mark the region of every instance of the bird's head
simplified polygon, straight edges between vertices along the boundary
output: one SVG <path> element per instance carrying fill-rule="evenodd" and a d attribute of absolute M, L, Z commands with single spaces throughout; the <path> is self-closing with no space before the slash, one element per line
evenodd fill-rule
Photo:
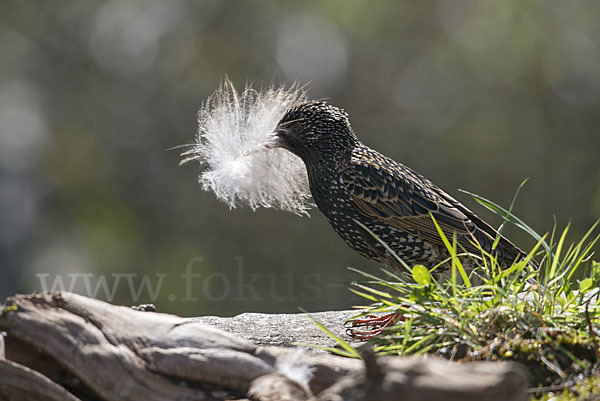
<path fill-rule="evenodd" d="M 341 109 L 320 101 L 313 101 L 300 104 L 290 108 L 280 120 L 275 130 L 275 142 L 269 147 L 281 147 L 286 149 L 300 157 L 306 162 L 332 161 L 343 155 L 359 142 L 350 125 L 346 112 Z"/>

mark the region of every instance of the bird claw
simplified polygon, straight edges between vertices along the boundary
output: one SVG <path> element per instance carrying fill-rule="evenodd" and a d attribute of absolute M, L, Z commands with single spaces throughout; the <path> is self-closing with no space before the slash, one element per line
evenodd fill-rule
<path fill-rule="evenodd" d="M 383 328 L 380 328 L 372 330 L 358 330 L 354 328 L 346 328 L 346 334 L 356 340 L 361 341 L 368 341 L 372 339 L 383 332 Z"/>
<path fill-rule="evenodd" d="M 404 320 L 404 316 L 397 313 L 390 313 L 381 316 L 373 315 L 374 314 L 368 315 L 363 318 L 355 319 L 345 322 L 346 332 L 347 335 L 361 341 L 367 341 L 382 333 L 386 328 L 394 325 L 398 321 Z M 366 328 L 368 330 L 358 330 L 362 327 Z"/>
<path fill-rule="evenodd" d="M 346 321 L 344 325 L 346 327 L 378 327 L 384 324 L 392 317 L 393 313 L 382 315 L 380 316 L 372 314 L 367 315 L 363 318 L 358 318 Z"/>

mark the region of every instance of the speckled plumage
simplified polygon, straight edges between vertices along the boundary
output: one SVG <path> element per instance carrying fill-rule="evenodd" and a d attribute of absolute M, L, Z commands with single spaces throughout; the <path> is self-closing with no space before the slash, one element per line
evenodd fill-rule
<path fill-rule="evenodd" d="M 431 267 L 448 257 L 447 252 L 431 218 L 432 214 L 448 238 L 456 234 L 458 243 L 467 251 L 480 254 L 473 242 L 478 242 L 489 253 L 497 233 L 493 228 L 456 200 L 409 167 L 395 161 L 362 144 L 353 132 L 345 112 L 324 102 L 307 102 L 294 107 L 285 114 L 276 128 L 277 144 L 302 158 L 307 168 L 311 192 L 316 203 L 334 229 L 350 247 L 365 257 L 395 268 L 400 267 L 394 257 L 355 221 L 360 222 L 372 231 L 409 265 L 424 264 Z M 500 262 L 508 264 L 523 256 L 523 252 L 502 236 L 496 250 Z"/>

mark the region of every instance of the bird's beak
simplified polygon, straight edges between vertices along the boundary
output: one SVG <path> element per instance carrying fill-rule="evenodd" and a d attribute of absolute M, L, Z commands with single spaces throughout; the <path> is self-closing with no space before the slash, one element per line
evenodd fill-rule
<path fill-rule="evenodd" d="M 286 129 L 282 128 L 276 128 L 273 134 L 272 138 L 273 138 L 271 142 L 264 146 L 269 149 L 278 148 L 282 147 L 285 148 L 287 144 L 286 139 L 288 135 L 288 131 Z"/>

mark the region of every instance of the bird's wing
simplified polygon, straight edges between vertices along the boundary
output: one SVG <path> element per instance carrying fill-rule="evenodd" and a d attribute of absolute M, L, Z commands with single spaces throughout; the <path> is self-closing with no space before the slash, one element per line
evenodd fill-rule
<path fill-rule="evenodd" d="M 416 172 L 376 152 L 362 151 L 359 155 L 354 155 L 342 170 L 342 180 L 357 210 L 364 215 L 395 227 L 402 231 L 415 233 L 420 237 L 443 247 L 443 242 L 431 218 L 431 213 L 450 242 L 456 232 L 457 241 L 468 251 L 478 253 L 479 251 L 473 242 L 479 242 L 484 249 L 491 246 L 493 239 L 488 233 L 479 230 L 467 214 L 468 210 Z"/>

